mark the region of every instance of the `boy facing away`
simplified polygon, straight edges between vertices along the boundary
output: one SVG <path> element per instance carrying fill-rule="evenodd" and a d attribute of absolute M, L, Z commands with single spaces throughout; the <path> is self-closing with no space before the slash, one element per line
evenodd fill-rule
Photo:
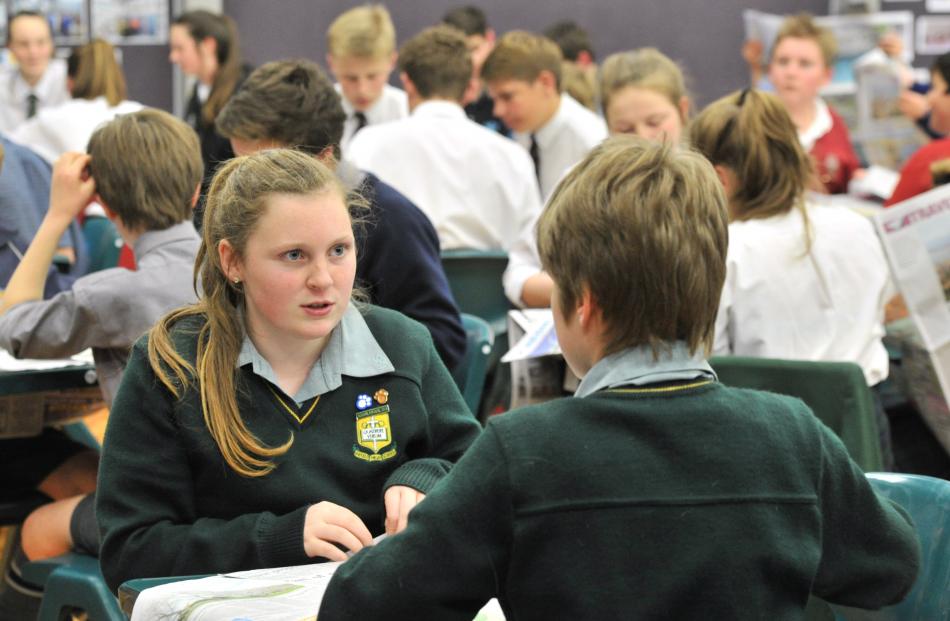
<path fill-rule="evenodd" d="M 900 600 L 912 587 L 920 562 L 914 527 L 900 508 L 875 494 L 838 439 L 798 400 L 780 395 L 722 386 L 703 357 L 711 344 L 727 249 L 727 204 L 711 165 L 694 152 L 619 136 L 600 145 L 560 183 L 538 224 L 539 255 L 556 284 L 551 306 L 564 358 L 582 380 L 575 396 L 495 417 L 453 470 L 413 512 L 407 530 L 355 555 L 339 569 L 328 586 L 319 615 L 321 621 L 362 618 L 469 620 L 490 597 L 498 597 L 507 617 L 525 620 L 558 618 L 783 619 L 802 617 L 810 591 L 832 602 L 874 608 Z"/>

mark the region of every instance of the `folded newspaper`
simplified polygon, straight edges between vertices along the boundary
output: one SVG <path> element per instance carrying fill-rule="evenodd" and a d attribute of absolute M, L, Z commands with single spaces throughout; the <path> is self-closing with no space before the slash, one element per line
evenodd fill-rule
<path fill-rule="evenodd" d="M 875 216 L 875 222 L 890 264 L 892 274 L 900 290 L 918 333 L 905 340 L 903 349 L 905 366 L 914 370 L 908 377 L 908 391 L 924 419 L 946 450 L 950 453 L 950 410 L 947 399 L 950 394 L 950 186 L 942 186 L 882 211 Z"/>
<path fill-rule="evenodd" d="M 336 562 L 240 572 L 170 583 L 143 590 L 137 597 L 131 617 L 131 621 L 315 621 L 320 604 L 330 579 L 341 563 Z M 505 621 L 497 600 L 492 600 L 475 616 L 475 621 Z"/>

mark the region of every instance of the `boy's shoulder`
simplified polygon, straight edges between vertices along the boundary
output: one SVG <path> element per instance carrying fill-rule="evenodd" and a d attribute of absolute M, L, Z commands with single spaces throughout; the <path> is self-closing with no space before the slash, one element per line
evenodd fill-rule
<path fill-rule="evenodd" d="M 760 430 L 782 430 L 780 433 L 811 437 L 820 423 L 807 405 L 798 398 L 765 391 L 725 386 L 717 381 L 679 394 L 663 392 L 640 395 L 622 390 L 603 390 L 583 398 L 567 397 L 516 409 L 489 420 L 498 434 L 517 444 L 521 439 L 533 444 L 539 437 L 549 434 L 574 434 L 578 428 L 579 417 L 588 417 L 593 422 L 606 414 L 640 419 L 662 425 L 668 420 L 678 424 L 693 417 L 725 421 L 746 427 L 752 436 Z"/>
<path fill-rule="evenodd" d="M 569 132 L 576 139 L 584 142 L 590 148 L 600 143 L 608 134 L 606 123 L 601 117 L 578 102 L 565 92 L 562 97 L 563 131 Z"/>

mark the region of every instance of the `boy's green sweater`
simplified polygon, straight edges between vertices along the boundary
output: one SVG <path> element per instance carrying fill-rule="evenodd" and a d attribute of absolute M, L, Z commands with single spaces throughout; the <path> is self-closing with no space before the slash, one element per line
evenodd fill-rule
<path fill-rule="evenodd" d="M 709 380 L 666 386 L 602 391 L 584 398 L 568 398 L 496 417 L 455 468 L 413 513 L 407 531 L 359 553 L 337 571 L 325 595 L 318 619 L 410 619 L 469 620 L 488 599 L 498 596 L 509 620 L 589 619 L 801 619 L 809 592 L 842 604 L 877 607 L 900 599 L 912 586 L 919 564 L 918 544 L 910 521 L 897 506 L 877 497 L 840 442 L 799 400 L 762 392 L 729 388 Z"/>
<path fill-rule="evenodd" d="M 227 465 L 204 423 L 199 393 L 194 383 L 179 402 L 159 383 L 148 362 L 146 337 L 134 346 L 109 422 L 100 469 L 97 511 L 102 536 L 101 564 L 111 589 L 131 578 L 212 573 L 315 562 L 304 553 L 303 527 L 308 506 L 326 500 L 354 511 L 375 536 L 384 531 L 383 491 L 391 485 L 406 485 L 427 493 L 478 435 L 479 428 L 438 356 L 426 328 L 394 311 L 372 307 L 363 315 L 370 330 L 394 366 L 395 372 L 368 378 L 343 377 L 343 386 L 299 406 L 245 366 L 238 371 L 240 413 L 251 432 L 266 446 L 280 446 L 293 434 L 294 442 L 288 452 L 274 460 L 278 468 L 264 477 L 241 477 Z M 173 342 L 186 359 L 194 362 L 198 319 L 182 321 L 172 331 Z"/>

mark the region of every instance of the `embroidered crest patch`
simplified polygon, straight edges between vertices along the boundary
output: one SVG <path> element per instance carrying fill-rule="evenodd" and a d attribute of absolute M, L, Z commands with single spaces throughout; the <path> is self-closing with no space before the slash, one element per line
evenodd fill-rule
<path fill-rule="evenodd" d="M 377 406 L 370 408 L 361 408 L 356 414 L 356 443 L 353 447 L 355 457 L 364 461 L 375 462 L 388 460 L 396 455 L 397 448 L 393 441 L 390 419 L 390 407 L 387 403 L 388 399 L 388 391 L 380 389 L 374 395 Z M 365 403 L 359 403 L 358 407 L 364 405 Z M 361 399 L 367 395 L 360 395 Z"/>

